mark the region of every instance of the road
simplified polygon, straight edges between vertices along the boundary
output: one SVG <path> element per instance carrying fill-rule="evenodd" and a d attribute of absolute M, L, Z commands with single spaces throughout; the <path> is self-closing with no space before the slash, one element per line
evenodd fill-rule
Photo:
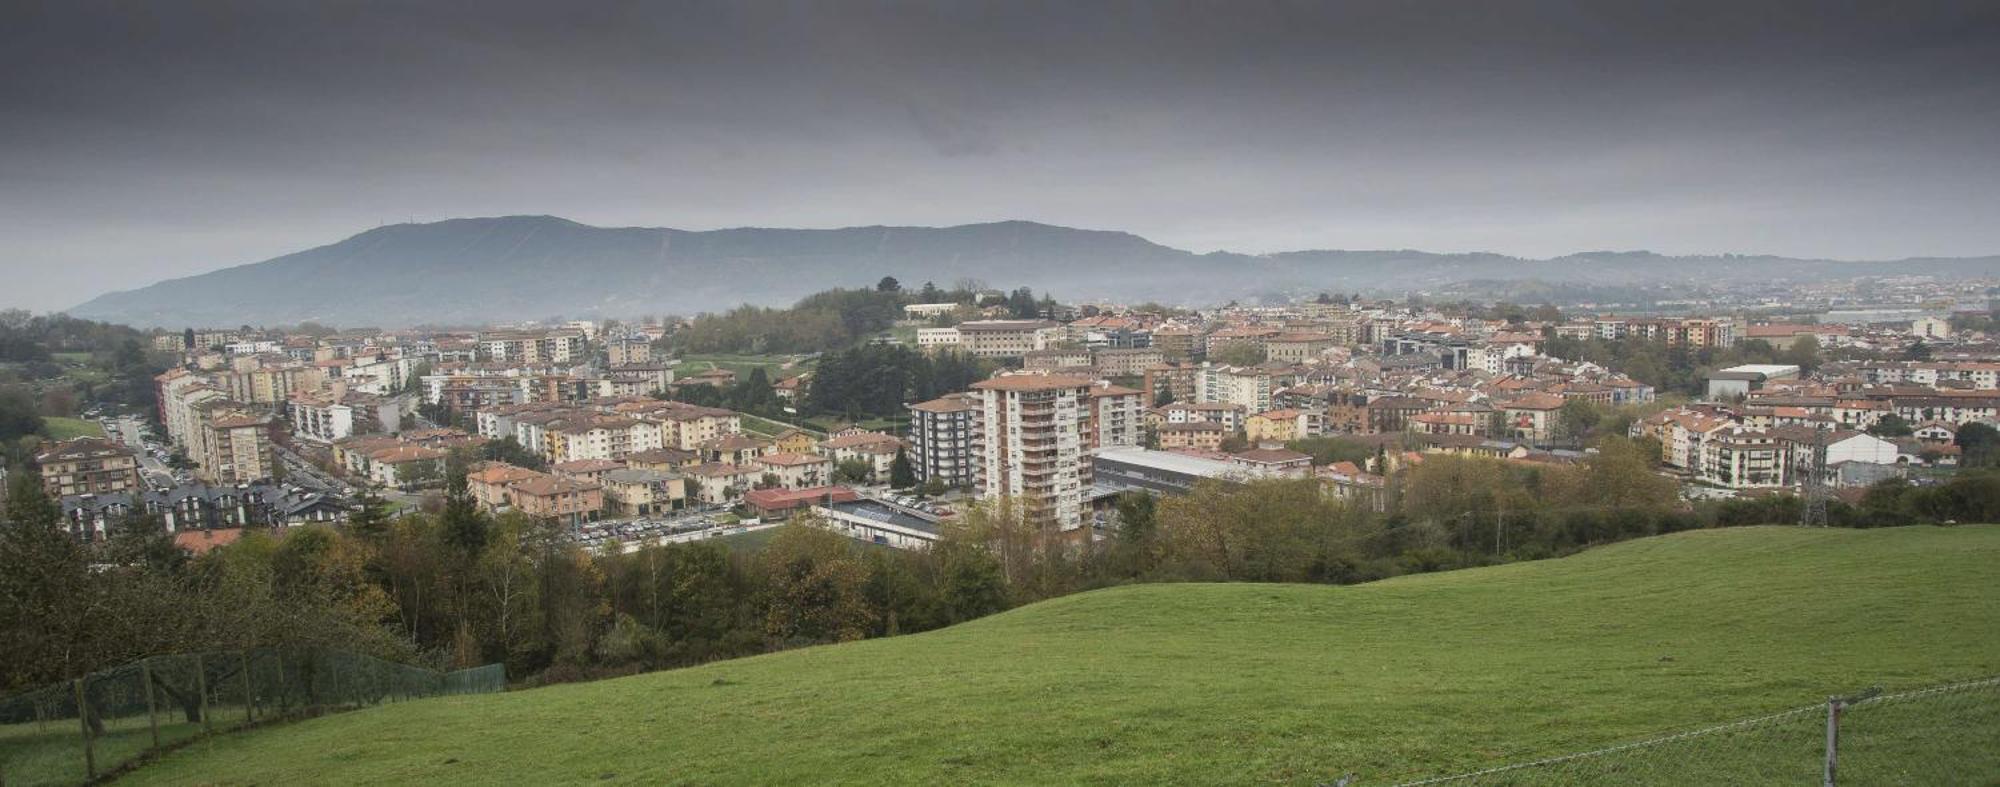
<path fill-rule="evenodd" d="M 287 480 L 297 485 L 322 491 L 328 491 L 345 496 L 351 494 L 352 490 L 347 483 L 323 471 L 288 448 L 281 445 L 276 447 L 276 452 L 280 461 L 285 467 Z"/>
<path fill-rule="evenodd" d="M 143 420 L 132 416 L 101 419 L 101 424 L 109 435 L 114 435 L 135 452 L 139 461 L 143 478 L 150 486 L 170 488 L 177 485 L 172 470 L 163 462 L 154 456 L 143 438 Z"/>

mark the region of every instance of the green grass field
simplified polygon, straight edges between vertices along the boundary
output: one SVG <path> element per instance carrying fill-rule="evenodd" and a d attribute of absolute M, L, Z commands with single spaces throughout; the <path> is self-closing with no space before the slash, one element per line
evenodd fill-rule
<path fill-rule="evenodd" d="M 51 439 L 64 440 L 85 436 L 96 437 L 105 436 L 102 428 L 98 423 L 82 419 L 62 417 L 44 417 L 45 429 Z"/>
<path fill-rule="evenodd" d="M 752 355 L 709 354 L 680 356 L 680 364 L 676 369 L 676 377 L 685 377 L 717 367 L 734 371 L 740 379 L 749 374 L 752 369 L 762 367 L 772 383 L 812 368 L 812 362 L 800 360 L 795 356 L 785 355 Z"/>
<path fill-rule="evenodd" d="M 1348 772 L 1373 785 L 1584 749 L 1805 705 L 1872 684 L 1893 690 L 2000 673 L 2000 526 L 1856 531 L 1767 527 L 1689 532 L 1595 549 L 1564 559 L 1417 576 L 1351 587 L 1235 584 L 1141 585 L 1073 595 L 927 634 L 808 649 L 602 682 L 376 708 L 197 743 L 133 774 L 133 782 L 168 784 L 526 783 L 1186 783 L 1327 783 Z M 1736 783 L 1784 778 L 1702 781 L 1697 768 L 1716 761 L 1712 752 L 1669 761 L 1653 783 Z M 1816 779 L 1817 721 L 1783 744 Z M 1611 782 L 1647 782 L 1627 772 Z"/>
<path fill-rule="evenodd" d="M 795 427 L 791 424 L 746 413 L 740 413 L 740 420 L 743 430 L 749 433 L 766 436 L 775 436 Z M 825 439 L 825 431 L 811 427 L 797 427 L 802 428 L 817 439 Z"/>

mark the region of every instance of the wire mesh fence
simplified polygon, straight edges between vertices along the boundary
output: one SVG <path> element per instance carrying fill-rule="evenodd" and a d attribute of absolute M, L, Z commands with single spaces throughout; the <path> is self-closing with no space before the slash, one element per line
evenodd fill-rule
<path fill-rule="evenodd" d="M 1890 694 L 1870 692 L 1772 714 L 1709 726 L 1600 749 L 1557 756 L 1464 773 L 1402 782 L 1403 787 L 1446 784 L 1452 787 L 1603 784 L 1634 785 L 1728 784 L 1733 785 L 2000 785 L 2000 677 Z M 1365 784 L 1366 780 L 1349 777 L 1343 784 Z"/>
<path fill-rule="evenodd" d="M 80 784 L 112 772 L 145 756 L 205 734 L 227 731 L 262 722 L 432 696 L 504 691 L 505 668 L 498 664 L 446 673 L 337 650 L 310 648 L 268 648 L 157 656 L 0 699 L 0 783 L 8 786 Z"/>

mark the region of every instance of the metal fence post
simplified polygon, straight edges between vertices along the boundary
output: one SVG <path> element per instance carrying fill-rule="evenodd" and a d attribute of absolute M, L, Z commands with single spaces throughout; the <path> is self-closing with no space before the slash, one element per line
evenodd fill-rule
<path fill-rule="evenodd" d="M 1837 767 L 1839 721 L 1846 701 L 1839 697 L 1828 697 L 1827 706 L 1823 774 L 1823 787 L 1835 787 Z"/>
<path fill-rule="evenodd" d="M 150 662 L 149 658 L 140 660 L 141 676 L 146 703 L 151 743 L 152 748 L 157 749 L 160 745 L 156 705 Z"/>
<path fill-rule="evenodd" d="M 73 686 L 80 722 L 87 776 L 93 781 L 96 777 L 94 754 L 94 742 L 90 722 L 90 716 L 85 694 L 83 678 L 73 679 Z"/>

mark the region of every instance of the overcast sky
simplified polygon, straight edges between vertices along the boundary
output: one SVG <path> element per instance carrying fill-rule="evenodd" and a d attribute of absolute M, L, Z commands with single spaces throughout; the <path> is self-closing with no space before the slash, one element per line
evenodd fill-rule
<path fill-rule="evenodd" d="M 2000 3 L 1547 2 L 876 4 L 857 3 L 321 2 L 48 2 L 0 5 L 0 306 L 63 309 L 95 295 L 325 244 L 383 223 L 501 214 L 554 214 L 593 224 L 679 227 L 941 225 L 1017 218 L 1136 233 L 1188 249 L 1412 248 L 1547 256 L 1594 248 L 1866 258 L 2000 253 Z"/>

